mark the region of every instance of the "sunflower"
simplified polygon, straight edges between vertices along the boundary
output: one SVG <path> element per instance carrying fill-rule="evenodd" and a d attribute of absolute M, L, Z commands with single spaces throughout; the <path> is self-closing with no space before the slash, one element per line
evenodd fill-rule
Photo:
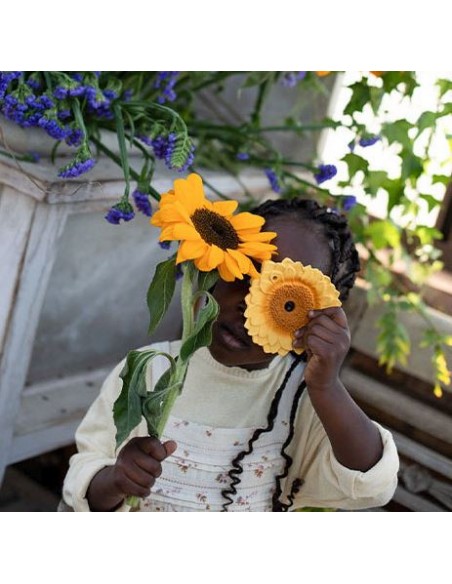
<path fill-rule="evenodd" d="M 251 282 L 250 290 L 245 299 L 247 306 L 245 313 L 246 320 L 245 327 L 255 343 L 263 347 L 265 352 L 284 355 L 293 350 L 292 344 L 295 331 L 308 323 L 308 311 L 333 306 L 340 306 L 339 293 L 332 283 L 329 277 L 325 275 L 319 270 L 285 258 L 282 262 L 277 263 L 270 260 L 263 262 L 260 276 Z M 304 349 L 296 349 L 296 353 L 302 353 Z"/>
<path fill-rule="evenodd" d="M 265 221 L 262 217 L 246 212 L 233 215 L 238 205 L 237 200 L 213 202 L 206 199 L 201 178 L 198 174 L 191 174 L 185 179 L 174 180 L 174 189 L 162 195 L 158 210 L 150 220 L 151 224 L 161 228 L 160 241 L 180 240 L 176 260 L 177 264 L 191 259 L 200 271 L 209 271 L 217 269 L 221 278 L 226 281 L 232 281 L 237 278 L 242 280 L 245 274 L 257 278 L 258 274 L 252 260 L 260 262 L 270 259 L 277 247 L 269 243 L 277 234 L 273 232 L 260 232 Z"/>

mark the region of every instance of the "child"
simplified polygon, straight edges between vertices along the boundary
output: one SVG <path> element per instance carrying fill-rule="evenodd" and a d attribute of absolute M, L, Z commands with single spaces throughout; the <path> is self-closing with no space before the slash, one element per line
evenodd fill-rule
<path fill-rule="evenodd" d="M 354 402 L 339 379 L 339 371 L 350 347 L 350 334 L 345 313 L 341 306 L 312 311 L 307 325 L 295 333 L 293 348 L 305 347 L 305 356 L 274 356 L 253 343 L 244 326 L 249 279 L 217 282 L 213 293 L 220 307 L 210 347 L 200 349 L 192 356 L 181 396 L 176 401 L 161 441 L 147 436 L 145 422 L 136 428 L 125 445 L 116 452 L 112 406 L 123 384 L 119 376 L 123 362 L 112 371 L 75 435 L 79 452 L 72 457 L 63 490 L 64 501 L 76 511 L 128 511 L 127 496 L 141 497 L 140 511 L 285 511 L 308 506 L 357 509 L 383 505 L 391 499 L 397 483 L 398 457 L 391 434 L 368 418 Z M 265 229 L 276 232 L 277 262 L 287 257 L 318 269 L 329 276 L 345 301 L 359 268 L 359 259 L 344 216 L 308 199 L 266 201 L 252 212 L 266 218 Z M 150 389 L 164 370 L 165 362 L 156 357 L 149 366 L 147 383 Z M 158 349 L 177 354 L 179 343 L 158 344 Z"/>

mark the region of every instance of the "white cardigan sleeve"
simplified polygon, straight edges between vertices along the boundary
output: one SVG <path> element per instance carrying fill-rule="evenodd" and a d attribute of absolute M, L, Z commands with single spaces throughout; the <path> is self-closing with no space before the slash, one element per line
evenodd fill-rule
<path fill-rule="evenodd" d="M 86 496 L 87 490 L 92 479 L 102 468 L 114 464 L 116 459 L 115 444 L 115 429 L 112 410 L 114 402 L 119 394 L 122 386 L 122 381 L 118 376 L 125 362 L 123 361 L 113 369 L 104 382 L 99 395 L 93 403 L 76 431 L 75 439 L 78 452 L 72 456 L 69 462 L 69 468 L 63 484 L 63 500 L 75 511 L 90 511 Z M 125 505 L 122 509 L 127 510 Z"/>
<path fill-rule="evenodd" d="M 365 472 L 350 469 L 339 463 L 335 457 L 328 437 L 309 399 L 309 395 L 304 395 L 294 439 L 294 461 L 286 485 L 286 491 L 290 493 L 290 487 L 294 479 L 301 479 L 303 483 L 294 500 L 294 508 L 307 507 L 326 507 L 349 510 L 362 509 L 384 505 L 391 500 L 397 485 L 397 475 L 399 467 L 399 459 L 394 441 L 390 432 L 374 421 L 382 437 L 383 451 L 382 457 L 372 468 Z"/>

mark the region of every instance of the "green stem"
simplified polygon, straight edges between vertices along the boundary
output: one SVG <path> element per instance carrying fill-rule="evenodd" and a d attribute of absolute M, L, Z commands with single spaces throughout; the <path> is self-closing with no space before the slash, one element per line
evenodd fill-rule
<path fill-rule="evenodd" d="M 114 110 L 115 118 L 117 135 L 120 152 L 121 166 L 123 170 L 125 182 L 126 183 L 125 192 L 124 196 L 128 198 L 130 190 L 130 171 L 129 162 L 126 144 L 123 115 L 122 111 L 119 105 L 115 103 Z"/>
<path fill-rule="evenodd" d="M 121 158 L 113 152 L 107 147 L 97 138 L 93 136 L 90 136 L 90 140 L 94 143 L 99 150 L 105 154 L 112 160 L 121 167 Z M 131 168 L 129 168 L 130 175 L 134 180 L 139 181 L 140 175 L 135 171 Z"/>
<path fill-rule="evenodd" d="M 80 130 L 82 131 L 84 144 L 88 145 L 88 135 L 82 114 L 81 113 L 80 104 L 77 98 L 72 101 L 72 108 L 75 120 Z"/>

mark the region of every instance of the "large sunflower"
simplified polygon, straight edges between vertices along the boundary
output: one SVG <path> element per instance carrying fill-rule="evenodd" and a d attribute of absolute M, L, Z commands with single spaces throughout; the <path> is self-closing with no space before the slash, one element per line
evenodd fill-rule
<path fill-rule="evenodd" d="M 249 293 L 246 297 L 245 326 L 254 342 L 263 347 L 265 352 L 284 355 L 293 349 L 294 332 L 308 322 L 308 312 L 312 310 L 341 305 L 339 298 L 339 293 L 332 283 L 329 277 L 325 275 L 319 270 L 285 258 L 282 262 L 277 263 L 270 260 L 263 262 L 260 276 L 252 281 Z M 304 349 L 296 349 L 296 353 L 302 353 Z"/>
<path fill-rule="evenodd" d="M 276 250 L 276 246 L 268 242 L 277 236 L 275 232 L 260 232 L 265 221 L 262 217 L 246 212 L 233 215 L 238 205 L 238 201 L 228 201 L 212 202 L 206 199 L 201 178 L 198 174 L 191 174 L 185 179 L 174 180 L 174 189 L 162 195 L 158 210 L 149 221 L 154 225 L 161 228 L 160 241 L 180 240 L 176 262 L 180 263 L 189 260 L 193 260 L 197 268 L 203 272 L 218 269 L 221 279 L 232 282 L 235 278 L 242 279 L 245 274 L 256 278 L 258 274 L 252 260 L 260 262 L 269 259 Z"/>

